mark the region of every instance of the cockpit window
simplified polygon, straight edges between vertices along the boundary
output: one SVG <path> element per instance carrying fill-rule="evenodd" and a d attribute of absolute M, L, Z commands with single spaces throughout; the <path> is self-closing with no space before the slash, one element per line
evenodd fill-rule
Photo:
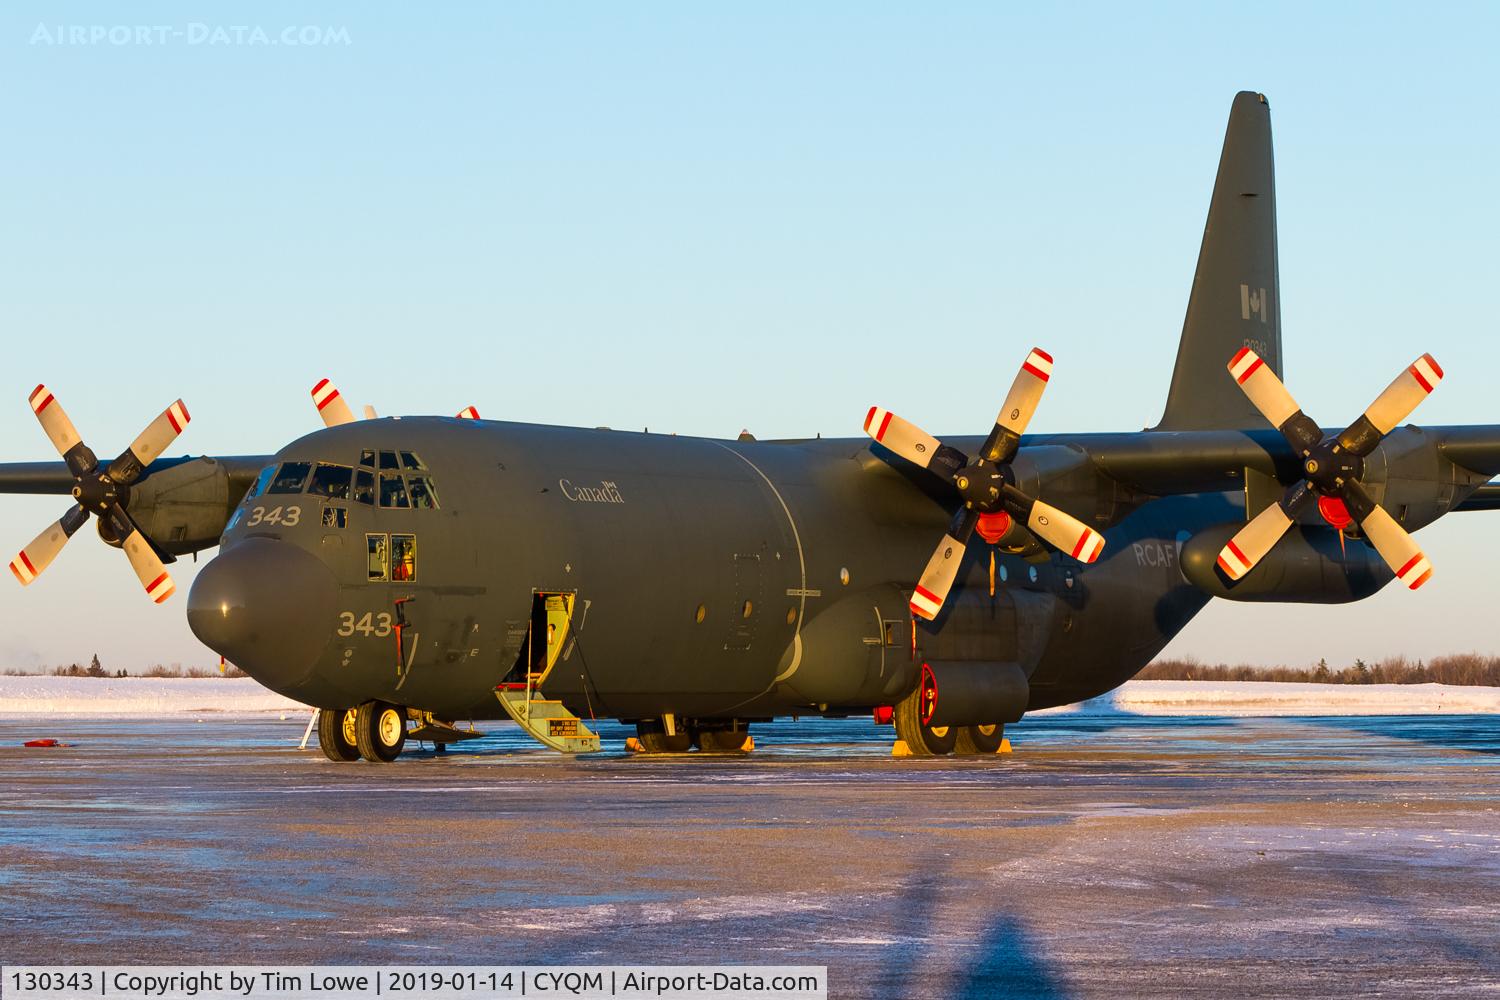
<path fill-rule="evenodd" d="M 345 500 L 349 498 L 353 470 L 347 466 L 318 463 L 308 488 L 308 494 L 339 500 Z"/>
<path fill-rule="evenodd" d="M 353 500 L 357 503 L 373 506 L 375 502 L 374 489 L 374 473 L 364 469 L 356 471 L 353 492 Z"/>
<path fill-rule="evenodd" d="M 412 507 L 420 509 L 435 509 L 439 506 L 435 490 L 431 480 L 428 476 L 412 474 L 408 476 L 408 488 Z"/>
<path fill-rule="evenodd" d="M 400 454 L 403 466 L 407 470 L 425 471 L 426 467 L 418 457 L 412 452 L 403 450 Z"/>
<path fill-rule="evenodd" d="M 379 454 L 379 468 L 383 470 L 392 469 L 390 470 L 399 469 L 395 450 L 382 450 Z"/>
<path fill-rule="evenodd" d="M 398 473 L 381 473 L 380 478 L 380 501 L 379 506 L 383 508 L 409 508 L 410 504 L 402 476 Z"/>
<path fill-rule="evenodd" d="M 376 451 L 369 449 L 365 449 L 361 451 L 359 464 L 363 467 L 375 468 L 375 461 Z"/>
<path fill-rule="evenodd" d="M 301 492 L 306 481 L 311 467 L 311 463 L 305 462 L 284 462 L 272 481 L 268 491 L 271 494 L 296 494 Z"/>
<path fill-rule="evenodd" d="M 277 469 L 277 465 L 271 465 L 262 470 L 259 474 L 254 484 L 248 493 L 246 498 L 262 495 L 266 490 Z"/>

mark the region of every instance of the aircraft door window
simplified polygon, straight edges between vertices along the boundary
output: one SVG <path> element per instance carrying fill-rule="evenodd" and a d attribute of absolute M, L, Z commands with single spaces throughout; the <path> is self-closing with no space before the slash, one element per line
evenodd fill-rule
<path fill-rule="evenodd" d="M 375 502 L 374 475 L 371 471 L 361 469 L 356 472 L 353 490 L 353 500 L 357 503 L 373 506 Z"/>
<path fill-rule="evenodd" d="M 435 509 L 439 507 L 434 487 L 431 480 L 428 476 L 411 474 L 407 478 L 409 495 L 412 507 L 420 509 Z"/>
<path fill-rule="evenodd" d="M 410 504 L 403 478 L 399 473 L 384 473 L 380 473 L 380 501 L 379 506 L 383 508 L 409 508 Z"/>
<path fill-rule="evenodd" d="M 391 580 L 399 582 L 413 582 L 416 578 L 416 549 L 415 536 L 408 534 L 391 534 L 390 539 L 391 563 Z"/>
<path fill-rule="evenodd" d="M 267 492 L 271 494 L 296 494 L 301 493 L 311 468 L 311 462 L 288 462 L 282 464 L 278 472 L 273 479 Z"/>
<path fill-rule="evenodd" d="M 389 553 L 387 536 L 383 534 L 367 534 L 368 572 L 368 580 L 372 582 L 382 582 L 389 580 Z"/>
<path fill-rule="evenodd" d="M 347 466 L 319 463 L 313 473 L 308 489 L 309 494 L 336 500 L 345 500 L 349 498 L 353 470 Z"/>

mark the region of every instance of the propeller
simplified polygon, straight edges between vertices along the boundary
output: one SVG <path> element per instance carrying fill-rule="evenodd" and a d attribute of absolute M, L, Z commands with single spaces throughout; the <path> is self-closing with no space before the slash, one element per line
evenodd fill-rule
<path fill-rule="evenodd" d="M 1276 375 L 1251 348 L 1245 346 L 1228 362 L 1228 370 L 1254 405 L 1279 430 L 1302 459 L 1304 478 L 1286 490 L 1282 498 L 1258 514 L 1222 548 L 1217 565 L 1231 581 L 1242 578 L 1271 550 L 1309 503 L 1316 502 L 1325 519 L 1339 528 L 1354 520 L 1402 583 L 1415 591 L 1432 577 L 1432 566 L 1414 540 L 1369 494 L 1361 482 L 1365 457 L 1437 387 L 1444 373 L 1431 354 L 1424 354 L 1402 372 L 1352 424 L 1335 436 L 1325 438 L 1317 423 L 1305 414 Z"/>
<path fill-rule="evenodd" d="M 972 533 L 984 522 L 981 534 L 987 539 L 999 539 L 1015 520 L 1056 548 L 1085 563 L 1096 561 L 1104 546 L 1104 537 L 1067 513 L 1029 496 L 1017 487 L 1010 464 L 1019 450 L 1020 438 L 1040 402 L 1053 368 L 1053 358 L 1039 348 L 1031 350 L 1012 386 L 994 426 L 974 460 L 907 421 L 879 407 L 871 407 L 864 424 L 867 434 L 891 451 L 946 480 L 955 488 L 963 502 L 919 579 L 910 603 L 913 614 L 928 620 L 936 619 L 954 582 Z"/>
<path fill-rule="evenodd" d="M 343 399 L 339 390 L 328 378 L 323 378 L 310 390 L 313 400 L 327 428 L 352 422 L 356 419 L 347 402 Z M 478 410 L 470 405 L 456 415 L 461 419 L 480 419 Z M 363 419 L 376 419 L 377 415 L 373 406 L 367 405 L 363 407 Z"/>
<path fill-rule="evenodd" d="M 45 385 L 39 385 L 28 399 L 41 426 L 66 463 L 75 481 L 72 493 L 76 503 L 60 520 L 47 528 L 11 561 L 10 569 L 22 585 L 29 585 L 49 566 L 72 536 L 87 522 L 91 512 L 99 517 L 111 536 L 119 541 L 149 598 L 160 605 L 176 590 L 158 554 L 128 514 L 129 487 L 139 479 L 147 466 L 169 448 L 189 422 L 191 416 L 180 398 L 169 406 L 108 467 L 101 467 L 96 455 L 88 448 L 58 401 Z"/>

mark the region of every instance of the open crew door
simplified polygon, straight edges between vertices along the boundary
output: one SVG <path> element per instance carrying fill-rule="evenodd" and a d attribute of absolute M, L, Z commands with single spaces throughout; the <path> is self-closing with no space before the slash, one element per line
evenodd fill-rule
<path fill-rule="evenodd" d="M 507 714 L 540 743 L 564 753 L 586 753 L 601 750 L 600 739 L 559 701 L 546 699 L 540 689 L 561 657 L 570 636 L 576 593 L 534 592 L 528 632 L 515 666 L 496 690 L 497 697 Z"/>

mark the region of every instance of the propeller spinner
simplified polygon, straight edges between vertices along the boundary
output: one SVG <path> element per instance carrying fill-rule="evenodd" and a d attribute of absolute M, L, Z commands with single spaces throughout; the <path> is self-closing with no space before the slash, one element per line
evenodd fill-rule
<path fill-rule="evenodd" d="M 77 504 L 29 544 L 10 562 L 10 569 L 22 585 L 28 585 L 46 569 L 70 539 L 88 520 L 90 512 L 98 516 L 121 545 L 149 598 L 160 605 L 176 590 L 159 556 L 128 514 L 129 487 L 140 478 L 145 468 L 168 448 L 190 421 L 190 415 L 180 398 L 167 408 L 109 466 L 101 468 L 97 458 L 81 438 L 65 411 L 45 385 L 39 385 L 30 396 L 30 404 L 45 433 L 63 458 L 75 480 L 72 494 Z"/>
<path fill-rule="evenodd" d="M 917 583 L 910 605 L 914 614 L 930 621 L 938 616 L 954 581 L 971 535 L 982 519 L 986 522 L 982 536 L 996 539 L 1009 528 L 1011 517 L 1021 522 L 1034 534 L 1083 563 L 1095 562 L 1104 547 L 1103 537 L 1067 513 L 1030 496 L 1018 488 L 1010 464 L 1019 450 L 1020 438 L 1037 407 L 1051 375 L 1053 358 L 1039 348 L 1033 349 L 1022 366 L 978 458 L 972 460 L 961 451 L 944 444 L 906 420 L 876 406 L 869 409 L 864 430 L 887 449 L 949 481 L 964 501 Z"/>
<path fill-rule="evenodd" d="M 1309 503 L 1316 501 L 1327 520 L 1336 524 L 1355 521 L 1403 584 L 1415 591 L 1432 577 L 1432 565 L 1408 533 L 1370 496 L 1361 483 L 1365 457 L 1437 387 L 1444 373 L 1430 354 L 1423 354 L 1385 389 L 1363 415 L 1338 435 L 1325 439 L 1317 423 L 1305 414 L 1276 375 L 1251 348 L 1244 347 L 1229 361 L 1228 370 L 1254 405 L 1282 433 L 1302 460 L 1304 478 L 1288 489 L 1280 500 L 1263 510 L 1226 544 L 1218 557 L 1218 566 L 1231 581 L 1242 578 L 1270 551 Z"/>

